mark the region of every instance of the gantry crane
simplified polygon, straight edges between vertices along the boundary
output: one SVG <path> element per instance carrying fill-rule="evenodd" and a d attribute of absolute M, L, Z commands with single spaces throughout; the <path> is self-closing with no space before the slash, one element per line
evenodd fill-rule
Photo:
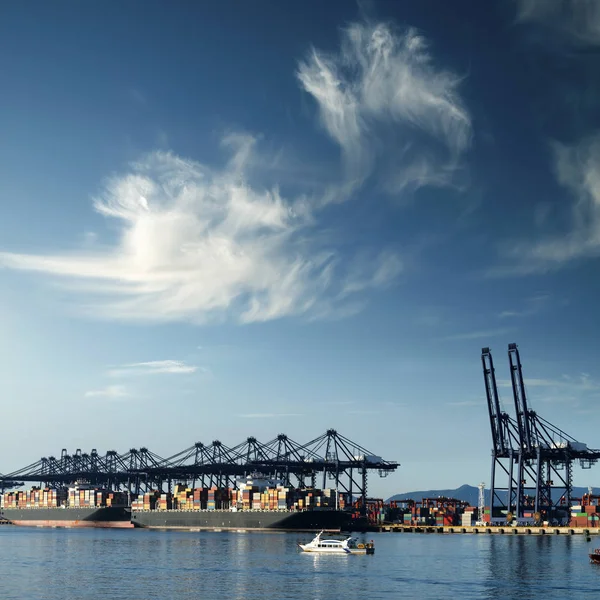
<path fill-rule="evenodd" d="M 573 483 L 573 463 L 578 460 L 582 468 L 589 468 L 600 459 L 600 450 L 591 449 L 537 414 L 529 406 L 518 346 L 514 342 L 508 345 L 508 354 L 515 415 L 515 420 L 501 409 L 490 348 L 482 348 L 482 359 L 487 401 L 493 442 L 492 457 L 490 515 L 493 522 L 515 518 L 519 521 L 566 518 L 571 502 Z M 498 473 L 506 476 L 507 486 L 502 488 L 498 484 Z M 534 517 L 525 517 L 526 512 L 531 513 Z M 504 496 L 497 492 L 505 492 Z M 502 511 L 508 513 L 504 517 Z"/>

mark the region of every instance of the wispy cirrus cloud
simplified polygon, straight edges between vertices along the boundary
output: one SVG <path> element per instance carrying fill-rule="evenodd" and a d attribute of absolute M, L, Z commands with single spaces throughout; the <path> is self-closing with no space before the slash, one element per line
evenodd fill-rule
<path fill-rule="evenodd" d="M 573 144 L 552 143 L 554 169 L 557 180 L 571 195 L 573 199 L 567 214 L 556 215 L 560 221 L 559 225 L 552 223 L 548 203 L 537 205 L 535 219 L 538 223 L 538 231 L 542 225 L 552 227 L 552 234 L 537 233 L 532 240 L 512 240 L 502 245 L 500 252 L 505 263 L 489 270 L 489 276 L 510 276 L 548 273 L 580 259 L 600 256 L 600 133 L 595 132 Z M 596 0 L 515 0 L 518 22 L 535 24 L 538 31 L 551 34 L 545 40 L 550 47 L 562 42 L 567 42 L 569 46 L 594 46 L 600 44 L 600 3 Z"/>
<path fill-rule="evenodd" d="M 85 392 L 84 397 L 89 398 L 96 398 L 117 399 L 131 397 L 132 395 L 125 386 L 121 385 L 110 385 L 100 389 L 92 390 Z"/>
<path fill-rule="evenodd" d="M 131 376 L 161 374 L 191 374 L 197 372 L 200 368 L 194 365 L 189 365 L 182 361 L 172 360 L 160 360 L 158 361 L 152 361 L 126 364 L 110 370 L 108 374 L 111 376 Z"/>
<path fill-rule="evenodd" d="M 460 77 L 435 65 L 429 52 L 426 39 L 414 30 L 399 31 L 387 24 L 354 23 L 343 30 L 341 48 L 338 54 L 327 54 L 315 48 L 300 65 L 297 75 L 304 88 L 317 102 L 322 125 L 329 135 L 341 147 L 348 181 L 359 184 L 375 170 L 383 179 L 383 187 L 393 193 L 426 185 L 443 186 L 451 184 L 461 156 L 470 144 L 471 122 L 469 114 L 458 92 Z M 392 138 L 395 152 L 389 152 Z"/>
<path fill-rule="evenodd" d="M 0 252 L 0 265 L 13 269 L 38 272 L 58 277 L 83 299 L 85 314 L 100 318 L 157 321 L 188 320 L 202 322 L 231 315 L 242 322 L 266 321 L 286 316 L 317 312 L 325 317 L 341 309 L 350 297 L 383 286 L 398 275 L 401 261 L 392 262 L 393 251 L 373 257 L 374 277 L 344 290 L 344 281 L 355 280 L 352 258 L 343 258 L 335 249 L 311 239 L 314 224 L 311 208 L 304 197 L 284 199 L 276 186 L 270 189 L 255 189 L 247 183 L 245 167 L 252 158 L 255 140 L 249 136 L 228 137 L 226 145 L 235 152 L 223 170 L 214 170 L 199 163 L 161 152 L 152 153 L 133 166 L 132 172 L 110 179 L 103 193 L 94 200 L 95 211 L 117 224 L 120 233 L 117 245 L 69 254 L 32 255 Z"/>
<path fill-rule="evenodd" d="M 600 44 L 600 3 L 596 0 L 516 0 L 517 12 L 517 18 L 519 22 L 535 23 L 548 28 L 552 31 L 564 35 L 573 42 L 580 44 Z"/>
<path fill-rule="evenodd" d="M 492 276 L 523 275 L 538 273 L 546 273 L 560 268 L 578 259 L 600 256 L 600 134 L 596 134 L 578 144 L 570 146 L 554 143 L 554 166 L 557 179 L 572 196 L 573 201 L 568 210 L 567 220 L 568 226 L 559 234 L 541 236 L 538 240 L 530 241 L 516 240 L 502 244 L 501 253 L 507 263 L 490 269 L 488 274 Z"/>

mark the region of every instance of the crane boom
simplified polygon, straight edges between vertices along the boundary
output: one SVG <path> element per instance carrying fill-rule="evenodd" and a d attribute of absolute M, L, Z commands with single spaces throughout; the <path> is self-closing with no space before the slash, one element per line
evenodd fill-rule
<path fill-rule="evenodd" d="M 482 361 L 487 400 L 494 450 L 497 455 L 504 455 L 507 451 L 509 442 L 504 434 L 504 429 L 502 421 L 502 413 L 500 407 L 492 355 L 489 348 L 483 348 L 481 357 Z"/>
<path fill-rule="evenodd" d="M 520 358 L 516 342 L 508 345 L 508 352 L 514 401 L 521 449 L 526 453 L 531 453 L 535 452 L 530 422 L 530 416 L 527 401 Z"/>

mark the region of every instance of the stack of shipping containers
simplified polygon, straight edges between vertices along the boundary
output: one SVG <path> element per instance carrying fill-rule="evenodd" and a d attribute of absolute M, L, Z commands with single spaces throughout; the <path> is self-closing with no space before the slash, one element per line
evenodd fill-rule
<path fill-rule="evenodd" d="M 0 495 L 0 506 L 7 508 L 51 508 L 64 506 L 73 507 L 90 507 L 123 506 L 127 504 L 127 495 L 121 492 L 110 492 L 100 489 L 91 489 L 69 488 L 68 491 L 63 489 L 39 488 L 33 488 L 27 491 L 11 492 Z"/>
<path fill-rule="evenodd" d="M 64 490 L 32 488 L 32 490 L 6 493 L 0 496 L 0 506 L 6 508 L 50 508 L 62 506 L 66 503 L 67 496 Z"/>
<path fill-rule="evenodd" d="M 132 510 L 228 510 L 234 508 L 238 510 L 286 511 L 290 510 L 319 509 L 330 509 L 336 507 L 336 494 L 338 508 L 343 510 L 347 504 L 346 494 L 337 494 L 335 490 L 317 490 L 313 489 L 297 490 L 282 486 L 263 488 L 250 483 L 236 488 L 191 488 L 181 484 L 177 485 L 173 494 L 166 494 L 156 491 L 143 494 L 132 502 Z"/>
<path fill-rule="evenodd" d="M 570 526 L 575 527 L 600 527 L 600 515 L 599 504 L 600 496 L 585 494 L 582 498 L 580 504 L 571 506 L 570 521 Z"/>
<path fill-rule="evenodd" d="M 473 525 L 477 522 L 478 518 L 477 517 L 478 509 L 474 507 L 469 506 L 464 509 L 464 511 L 461 516 L 461 526 L 469 527 Z"/>

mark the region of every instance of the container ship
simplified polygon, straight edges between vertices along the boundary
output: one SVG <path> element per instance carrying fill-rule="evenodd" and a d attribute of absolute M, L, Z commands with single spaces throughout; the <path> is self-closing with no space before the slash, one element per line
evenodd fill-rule
<path fill-rule="evenodd" d="M 15 525 L 45 527 L 85 527 L 108 528 L 132 528 L 131 514 L 126 493 L 87 488 L 75 487 L 67 490 L 61 489 L 37 488 L 27 491 L 11 492 L 0 495 L 0 517 Z"/>
<path fill-rule="evenodd" d="M 132 522 L 135 527 L 174 529 L 224 530 L 337 531 L 353 529 L 353 512 L 345 510 L 348 501 L 344 494 L 339 494 L 336 490 L 294 489 L 263 480 L 255 480 L 238 483 L 238 488 L 193 488 L 177 485 L 174 494 L 164 494 L 157 491 L 145 494 L 132 502 Z"/>

